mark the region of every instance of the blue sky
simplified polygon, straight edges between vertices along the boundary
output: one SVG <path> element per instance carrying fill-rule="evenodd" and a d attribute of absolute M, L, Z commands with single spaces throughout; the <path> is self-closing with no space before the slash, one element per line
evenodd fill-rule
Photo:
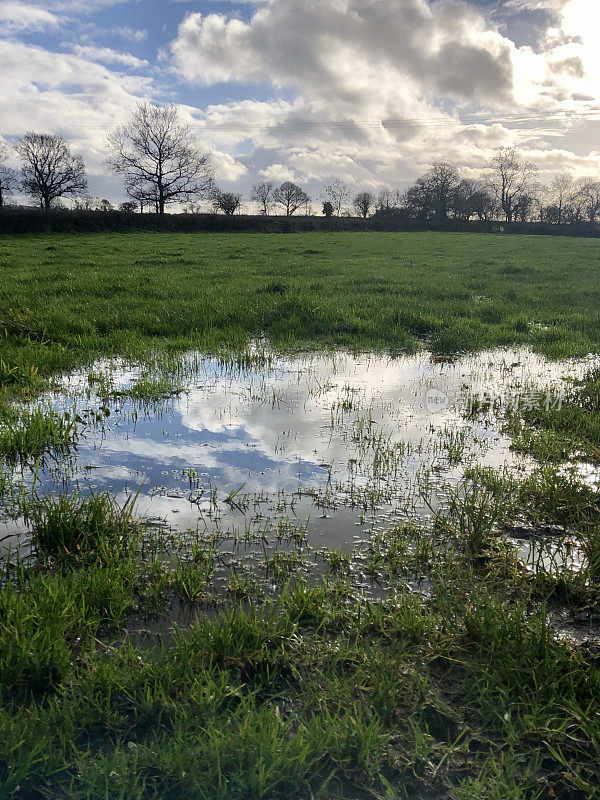
<path fill-rule="evenodd" d="M 252 183 L 264 178 L 297 180 L 316 198 L 330 179 L 340 177 L 354 189 L 402 188 L 436 158 L 452 159 L 469 177 L 481 175 L 495 146 L 516 144 L 537 164 L 543 177 L 565 169 L 577 177 L 596 174 L 600 163 L 600 4 L 595 0 L 259 0 L 250 2 L 178 0 L 0 0 L 0 135 L 11 145 L 28 129 L 60 132 L 87 161 L 91 192 L 118 202 L 123 197 L 119 179 L 106 174 L 106 134 L 124 119 L 138 100 L 179 103 L 182 116 L 195 127 L 200 144 L 211 152 L 220 185 L 247 193 Z"/>

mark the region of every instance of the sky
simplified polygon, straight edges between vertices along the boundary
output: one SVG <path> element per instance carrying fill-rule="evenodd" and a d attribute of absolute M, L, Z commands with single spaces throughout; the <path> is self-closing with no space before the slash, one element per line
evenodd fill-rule
<path fill-rule="evenodd" d="M 333 178 L 342 178 L 355 191 L 406 187 L 436 159 L 453 161 L 466 177 L 479 177 L 495 147 L 517 145 L 539 168 L 542 179 L 564 170 L 578 177 L 600 175 L 600 0 L 233 0 L 0 0 L 0 136 L 14 145 L 26 130 L 60 133 L 86 161 L 91 194 L 117 202 L 124 199 L 120 178 L 106 173 L 106 134 L 125 120 L 137 102 L 178 103 L 182 117 L 194 127 L 200 146 L 211 153 L 219 186 L 248 195 L 251 185 L 263 179 L 296 181 L 316 199 Z"/>

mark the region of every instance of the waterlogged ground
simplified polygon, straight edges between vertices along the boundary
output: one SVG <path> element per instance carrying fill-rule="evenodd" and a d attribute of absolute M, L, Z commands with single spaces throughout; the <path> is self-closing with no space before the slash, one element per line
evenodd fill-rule
<path fill-rule="evenodd" d="M 0 485 L 0 797 L 147 800 L 384 800 L 600 800 L 600 360 L 586 355 L 599 352 L 598 240 L 434 234 L 156 236 L 116 235 L 2 238 L 1 242 Z"/>
<path fill-rule="evenodd" d="M 350 553 L 355 546 L 397 522 L 429 520 L 472 467 L 507 469 L 522 475 L 532 468 L 532 459 L 511 449 L 512 439 L 505 429 L 507 410 L 560 406 L 568 381 L 581 376 L 595 362 L 591 359 L 552 362 L 525 349 L 497 350 L 454 358 L 437 358 L 426 352 L 398 358 L 368 354 L 301 354 L 284 358 L 256 347 L 245 363 L 228 362 L 192 352 L 168 373 L 110 360 L 57 380 L 53 390 L 41 399 L 41 406 L 78 423 L 76 441 L 65 453 L 47 456 L 14 469 L 13 484 L 38 496 L 108 492 L 122 503 L 133 496 L 135 515 L 168 536 L 180 537 L 189 531 L 215 535 L 244 548 L 247 558 L 258 557 L 283 540 L 302 541 L 310 548 L 335 548 Z M 23 519 L 5 517 L 2 528 L 3 548 L 27 545 L 29 531 Z M 595 486 L 598 475 L 594 466 L 584 465 L 582 479 Z M 525 559 L 536 560 L 529 541 L 519 547 Z"/>
<path fill-rule="evenodd" d="M 28 800 L 32 797 L 231 800 L 308 798 L 455 800 L 519 798 L 586 800 L 599 796 L 600 535 L 594 358 L 552 362 L 525 349 L 497 350 L 453 358 L 312 353 L 284 356 L 257 345 L 233 360 L 193 354 L 138 364 L 107 360 L 54 380 L 51 389 L 19 411 L 3 432 L 2 590 L 0 594 L 0 796 Z"/>

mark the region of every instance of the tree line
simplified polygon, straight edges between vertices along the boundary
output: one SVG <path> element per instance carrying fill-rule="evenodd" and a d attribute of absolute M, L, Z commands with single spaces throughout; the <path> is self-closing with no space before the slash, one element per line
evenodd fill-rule
<path fill-rule="evenodd" d="M 324 216 L 393 216 L 401 219 L 423 221 L 504 219 L 508 222 L 595 223 L 600 215 L 600 181 L 589 179 L 576 180 L 567 173 L 556 174 L 548 186 L 539 181 L 536 165 L 524 159 L 516 147 L 498 147 L 478 179 L 466 178 L 449 162 L 437 161 L 406 190 L 382 189 L 377 196 L 370 191 L 352 192 L 350 186 L 340 179 L 334 179 L 319 198 Z M 128 123 L 111 132 L 107 140 L 109 155 L 106 163 L 110 172 L 122 177 L 127 200 L 118 207 L 125 212 L 152 212 L 163 215 L 170 204 L 184 205 L 186 213 L 199 213 L 208 200 L 214 211 L 233 216 L 241 210 L 243 202 L 241 194 L 221 190 L 216 183 L 210 155 L 199 149 L 191 126 L 182 122 L 175 105 L 157 106 L 141 102 L 132 112 Z M 14 149 L 21 161 L 20 173 L 8 166 L 12 148 L 0 140 L 0 208 L 8 196 L 20 190 L 47 211 L 64 199 L 72 197 L 76 210 L 112 210 L 111 202 L 89 197 L 84 162 L 59 135 L 27 132 Z M 265 215 L 277 213 L 290 217 L 298 213 L 312 214 L 311 198 L 303 188 L 291 181 L 281 183 L 265 180 L 252 187 L 249 199 Z"/>

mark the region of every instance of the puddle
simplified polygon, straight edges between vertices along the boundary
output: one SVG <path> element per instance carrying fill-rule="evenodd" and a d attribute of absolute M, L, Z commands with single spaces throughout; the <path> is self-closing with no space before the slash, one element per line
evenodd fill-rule
<path fill-rule="evenodd" d="M 178 378 L 180 393 L 155 403 L 133 399 L 137 381 L 149 379 L 138 368 L 118 362 L 100 362 L 91 369 L 67 376 L 44 401 L 85 421 L 78 444 L 68 458 L 39 465 L 35 487 L 38 495 L 75 491 L 90 492 L 109 491 L 121 499 L 137 493 L 136 512 L 151 524 L 176 535 L 188 530 L 225 531 L 237 542 L 301 538 L 313 547 L 352 549 L 354 543 L 397 521 L 430 514 L 424 495 L 434 508 L 470 465 L 527 469 L 531 462 L 510 450 L 510 440 L 500 432 L 499 414 L 503 405 L 527 394 L 530 387 L 555 391 L 561 377 L 581 375 L 590 362 L 551 362 L 524 350 L 495 350 L 452 360 L 435 358 L 428 353 L 398 358 L 371 355 L 331 354 L 302 354 L 292 357 L 270 356 L 266 365 L 241 367 L 193 353 L 182 360 Z M 468 417 L 473 398 L 489 400 L 490 412 Z M 0 534 L 23 541 L 24 531 L 13 523 L 4 522 Z M 34 478 L 30 470 L 14 477 L 31 487 Z"/>
<path fill-rule="evenodd" d="M 579 537 L 576 532 L 559 525 L 547 525 L 539 526 L 517 525 L 506 530 L 507 537 L 516 547 L 517 553 L 527 568 L 534 572 L 540 570 L 552 574 L 557 574 L 564 571 L 578 572 L 583 568 L 585 557 L 579 542 Z"/>

